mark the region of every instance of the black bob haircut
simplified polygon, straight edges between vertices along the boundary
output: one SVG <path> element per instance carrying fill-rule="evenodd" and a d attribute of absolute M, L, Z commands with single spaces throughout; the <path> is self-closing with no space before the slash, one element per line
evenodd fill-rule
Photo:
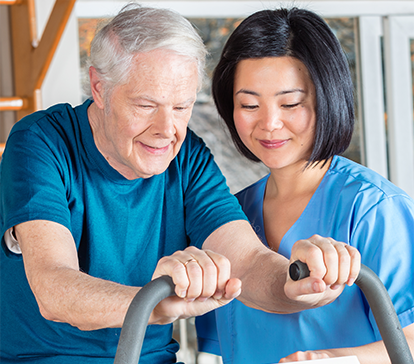
<path fill-rule="evenodd" d="M 240 61 L 253 58 L 276 57 L 293 57 L 301 61 L 307 68 L 315 87 L 316 93 L 316 122 L 315 139 L 313 143 L 313 149 L 308 161 L 308 165 L 326 160 L 334 155 L 343 153 L 350 144 L 354 125 L 354 111 L 353 86 L 347 60 L 337 39 L 329 27 L 322 18 L 310 11 L 296 8 L 290 9 L 266 10 L 257 12 L 242 21 L 229 38 L 225 45 L 219 62 L 214 71 L 212 85 L 213 98 L 219 113 L 225 122 L 229 130 L 233 141 L 239 151 L 250 160 L 258 162 L 259 160 L 242 142 L 236 130 L 233 117 L 234 104 L 233 99 L 234 78 L 237 65 Z"/>

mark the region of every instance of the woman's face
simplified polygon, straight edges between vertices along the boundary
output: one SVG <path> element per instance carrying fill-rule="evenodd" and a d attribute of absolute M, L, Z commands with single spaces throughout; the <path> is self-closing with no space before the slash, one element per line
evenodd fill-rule
<path fill-rule="evenodd" d="M 300 61 L 291 57 L 267 57 L 267 58 L 243 60 L 237 65 L 234 82 L 234 120 L 237 131 L 242 141 L 250 151 L 272 170 L 284 168 L 294 165 L 302 167 L 307 162 L 312 150 L 315 132 L 316 116 L 316 101 L 315 88 L 305 65 Z"/>

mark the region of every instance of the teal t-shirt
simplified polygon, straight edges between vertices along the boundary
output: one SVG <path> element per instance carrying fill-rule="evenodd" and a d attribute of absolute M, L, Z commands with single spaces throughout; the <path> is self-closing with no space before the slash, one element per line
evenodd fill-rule
<path fill-rule="evenodd" d="M 179 153 L 165 172 L 147 179 L 127 180 L 109 165 L 95 145 L 87 116 L 88 101 L 74 108 L 67 104 L 57 105 L 47 110 L 34 113 L 17 123 L 10 134 L 0 167 L 0 213 L 2 237 L 9 228 L 26 221 L 41 219 L 56 222 L 68 228 L 73 235 L 78 251 L 80 268 L 89 275 L 127 285 L 142 286 L 149 282 L 160 258 L 192 245 L 200 248 L 207 237 L 220 226 L 230 221 L 246 219 L 237 201 L 231 194 L 210 152 L 201 139 L 189 130 Z M 28 361 L 32 363 L 112 363 L 118 342 L 120 329 L 105 329 L 86 332 L 66 324 L 47 321 L 40 315 L 38 306 L 27 282 L 21 256 L 8 250 L 2 238 L 1 260 L 1 333 L 0 339 L 2 364 Z M 174 363 L 178 345 L 172 338 L 172 325 L 153 325 L 148 327 L 142 351 L 140 363 Z"/>

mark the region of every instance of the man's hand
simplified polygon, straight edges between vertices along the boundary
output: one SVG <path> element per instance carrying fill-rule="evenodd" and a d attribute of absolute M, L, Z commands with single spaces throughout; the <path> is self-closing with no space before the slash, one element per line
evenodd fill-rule
<path fill-rule="evenodd" d="M 150 323 L 163 324 L 169 323 L 181 318 L 186 318 L 203 314 L 228 303 L 241 294 L 241 281 L 236 278 L 230 278 L 231 273 L 231 269 L 229 260 L 220 254 L 207 250 L 200 250 L 194 247 L 189 247 L 183 251 L 179 251 L 170 256 L 161 258 L 153 275 L 153 279 L 163 275 L 171 276 L 175 285 L 175 292 L 177 296 L 167 298 L 160 302 L 154 310 L 150 319 Z"/>
<path fill-rule="evenodd" d="M 327 304 L 335 300 L 341 293 L 346 285 L 352 286 L 359 273 L 361 260 L 358 250 L 344 243 L 336 241 L 330 238 L 325 238 L 315 235 L 310 238 L 305 240 L 301 240 L 295 243 L 292 249 L 290 264 L 297 260 L 299 260 L 307 264 L 310 271 L 309 277 L 296 282 L 292 280 L 288 273 L 285 288 L 285 293 L 287 297 L 294 301 L 301 302 L 307 304 L 311 307 L 319 307 Z"/>

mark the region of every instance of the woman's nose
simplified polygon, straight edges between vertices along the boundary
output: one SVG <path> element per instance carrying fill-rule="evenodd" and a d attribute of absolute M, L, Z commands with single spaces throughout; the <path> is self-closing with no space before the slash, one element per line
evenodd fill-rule
<path fill-rule="evenodd" d="M 261 129 L 267 131 L 271 131 L 269 132 L 283 128 L 284 124 L 281 117 L 281 113 L 277 110 L 274 108 L 268 108 L 264 109 L 260 116 L 260 118 L 259 125 Z"/>

